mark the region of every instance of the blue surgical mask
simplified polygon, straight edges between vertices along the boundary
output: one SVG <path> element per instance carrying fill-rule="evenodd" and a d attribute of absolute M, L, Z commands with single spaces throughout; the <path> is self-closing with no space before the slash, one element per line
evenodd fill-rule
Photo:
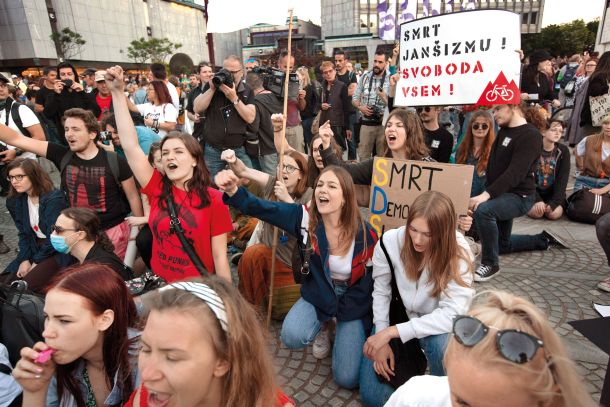
<path fill-rule="evenodd" d="M 68 254 L 74 244 L 70 246 L 66 243 L 66 237 L 57 235 L 55 234 L 51 234 L 50 237 L 50 241 L 52 246 L 57 252 L 65 254 Z M 75 234 L 79 232 L 76 232 L 69 236 L 71 236 Z"/>

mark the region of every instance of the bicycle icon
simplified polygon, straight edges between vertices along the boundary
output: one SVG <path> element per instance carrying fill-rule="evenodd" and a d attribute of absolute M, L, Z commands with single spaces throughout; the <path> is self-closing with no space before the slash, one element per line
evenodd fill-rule
<path fill-rule="evenodd" d="M 486 99 L 491 102 L 496 101 L 498 97 L 506 102 L 512 100 L 514 96 L 514 92 L 505 85 L 494 85 L 493 89 L 489 90 L 485 95 Z"/>

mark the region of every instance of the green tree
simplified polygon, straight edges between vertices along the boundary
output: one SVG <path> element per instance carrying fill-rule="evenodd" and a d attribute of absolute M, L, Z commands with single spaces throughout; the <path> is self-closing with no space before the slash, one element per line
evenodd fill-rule
<path fill-rule="evenodd" d="M 182 46 L 180 43 L 173 43 L 164 37 L 163 39 L 153 38 L 147 40 L 142 38 L 132 41 L 127 49 L 127 56 L 137 64 L 143 64 L 149 60 L 152 62 L 157 62 L 164 63 L 166 58 L 176 50 Z"/>
<path fill-rule="evenodd" d="M 49 37 L 56 43 L 61 54 L 60 56 L 66 60 L 70 59 L 74 56 L 81 53 L 86 42 L 79 33 L 73 31 L 68 27 L 64 27 L 61 31 L 52 33 Z"/>
<path fill-rule="evenodd" d="M 539 34 L 526 34 L 522 35 L 522 48 L 527 56 L 535 49 L 545 49 L 555 56 L 569 56 L 573 54 L 581 52 L 586 47 L 594 44 L 599 23 L 598 19 L 585 24 L 583 20 L 579 19 L 571 22 L 558 25 L 554 24 L 543 28 Z"/>

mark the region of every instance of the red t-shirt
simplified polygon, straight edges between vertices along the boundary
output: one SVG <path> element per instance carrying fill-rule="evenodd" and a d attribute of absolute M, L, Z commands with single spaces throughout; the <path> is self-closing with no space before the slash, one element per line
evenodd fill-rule
<path fill-rule="evenodd" d="M 101 121 L 104 115 L 110 110 L 110 106 L 112 101 L 112 97 L 110 96 L 109 96 L 105 98 L 101 97 L 99 93 L 96 96 L 96 102 L 100 108 L 101 112 L 98 118 L 98 121 Z M 106 129 L 101 129 L 104 130 Z"/>
<path fill-rule="evenodd" d="M 199 209 L 195 208 L 200 202 L 199 197 L 193 193 L 190 200 L 185 191 L 172 186 L 172 191 L 177 212 L 186 237 L 191 243 L 208 271 L 215 274 L 211 243 L 211 238 L 232 231 L 233 229 L 228 207 L 222 201 L 222 193 L 212 188 L 208 188 L 208 193 L 210 197 L 210 205 Z M 149 183 L 141 191 L 147 195 L 151 207 L 149 219 L 149 225 L 153 235 L 153 240 L 151 266 L 153 272 L 164 279 L 169 283 L 201 276 L 182 247 L 178 237 L 175 233 L 170 233 L 170 218 L 167 210 L 159 208 L 158 203 L 162 188 L 162 176 L 156 169 Z"/>

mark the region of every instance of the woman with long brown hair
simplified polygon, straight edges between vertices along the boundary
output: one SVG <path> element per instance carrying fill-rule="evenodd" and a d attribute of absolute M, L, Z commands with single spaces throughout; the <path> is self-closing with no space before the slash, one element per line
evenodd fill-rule
<path fill-rule="evenodd" d="M 479 110 L 472 113 L 466 133 L 457 150 L 455 160 L 457 164 L 466 164 L 474 166 L 474 171 L 470 196 L 476 196 L 484 191 L 486 179 L 486 171 L 492 144 L 495 138 L 495 134 L 493 116 L 487 111 L 483 110 Z"/>
<path fill-rule="evenodd" d="M 217 274 L 228 280 L 231 279 L 226 250 L 228 233 L 233 230 L 232 223 L 227 206 L 222 203 L 221 193 L 211 187 L 210 175 L 205 163 L 201 145 L 190 135 L 178 132 L 171 132 L 161 141 L 161 157 L 164 175 L 150 165 L 138 143 L 136 131 L 128 111 L 128 103 L 123 93 L 124 84 L 122 67 L 116 66 L 107 69 L 106 82 L 113 95 L 113 102 L 119 137 L 130 166 L 139 183 L 143 186 L 142 192 L 147 195 L 150 205 L 149 224 L 153 232 L 152 271 L 169 282 L 200 276 L 203 271 L 198 269 L 186 253 L 180 240 L 171 224 L 167 201 L 173 199 L 177 216 L 184 231 L 185 238 L 189 241 L 208 272 Z"/>
<path fill-rule="evenodd" d="M 394 372 L 389 361 L 395 358 L 389 345 L 390 339 L 399 338 L 404 343 L 417 337 L 427 359 L 431 374 L 437 376 L 444 375 L 443 355 L 451 330 L 451 323 L 454 316 L 465 312 L 474 293 L 473 287 L 472 256 L 467 241 L 456 229 L 457 220 L 454 207 L 450 199 L 441 192 L 429 191 L 419 196 L 410 207 L 406 226 L 386 231 L 375 249 L 373 257 L 373 276 L 374 280 L 373 305 L 375 333 L 367 339 L 364 349 L 365 360 L 361 382 L 361 396 L 366 406 L 383 406 L 394 390 L 391 386 L 378 380 L 376 374 L 383 376 L 387 381 Z M 410 321 L 389 326 L 389 312 L 392 276 L 391 267 L 395 270 L 394 275 L 400 295 Z M 381 246 L 382 242 L 387 250 L 387 256 Z"/>
<path fill-rule="evenodd" d="M 126 403 L 135 385 L 134 361 L 131 356 L 137 351 L 135 344 L 137 315 L 135 304 L 123 280 L 107 266 L 96 264 L 85 264 L 67 269 L 54 280 L 46 294 L 44 311 L 46 315 L 45 327 L 43 332 L 44 342 L 38 342 L 31 348 L 22 348 L 21 357 L 12 374 L 24 389 L 23 406 L 59 406 L 82 407 L 96 405 L 118 406 Z"/>
<path fill-rule="evenodd" d="M 265 201 L 253 196 L 244 187 L 238 188 L 239 180 L 231 170 L 219 173 L 215 179 L 217 185 L 225 191 L 225 201 L 247 215 L 253 216 L 278 227 L 299 239 L 303 263 L 301 271 L 301 297 L 289 311 L 282 326 L 281 340 L 289 349 L 303 349 L 320 337 L 319 345 L 313 349 L 314 357 L 325 358 L 331 350 L 328 338 L 328 328 L 322 329 L 324 324 L 336 316 L 337 324 L 332 359 L 333 378 L 339 386 L 352 389 L 358 386 L 360 366 L 362 361 L 362 346 L 371 327 L 372 283 L 370 260 L 377 236 L 372 227 L 364 221 L 357 205 L 353 183 L 348 173 L 340 167 L 332 166 L 324 169 L 318 178 L 314 190 L 314 198 L 309 209 L 304 205 Z"/>
<path fill-rule="evenodd" d="M 162 137 L 164 137 L 168 132 L 176 129 L 178 116 L 178 112 L 172 101 L 169 91 L 165 83 L 159 80 L 154 80 L 149 83 L 147 90 L 147 96 L 148 102 L 136 105 L 132 103 L 130 99 L 127 99 L 128 107 L 132 112 L 141 114 L 144 119 L 144 124 Z"/>

